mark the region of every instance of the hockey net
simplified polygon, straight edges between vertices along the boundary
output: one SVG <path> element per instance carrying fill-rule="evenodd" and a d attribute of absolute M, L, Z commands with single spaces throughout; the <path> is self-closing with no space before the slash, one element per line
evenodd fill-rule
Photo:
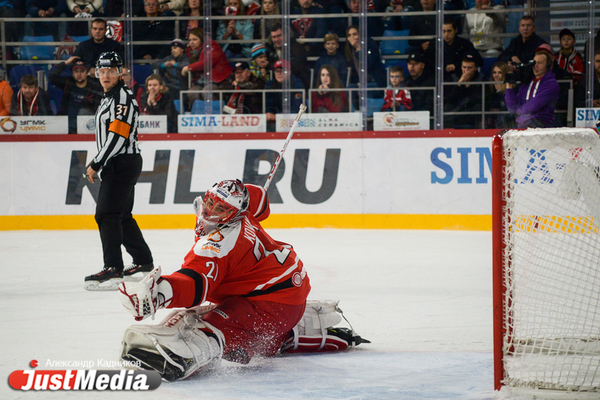
<path fill-rule="evenodd" d="M 557 128 L 507 132 L 494 138 L 493 149 L 494 325 L 495 383 L 497 391 L 503 387 L 532 389 L 554 393 L 592 393 L 600 399 L 600 183 L 599 178 L 600 140 L 595 130 L 584 128 Z"/>

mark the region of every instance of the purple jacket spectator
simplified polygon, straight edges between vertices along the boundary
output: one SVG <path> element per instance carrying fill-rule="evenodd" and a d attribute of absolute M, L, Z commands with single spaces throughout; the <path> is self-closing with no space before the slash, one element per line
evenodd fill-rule
<path fill-rule="evenodd" d="M 537 127 L 552 127 L 554 123 L 554 112 L 559 93 L 559 85 L 552 71 L 548 71 L 540 80 L 533 80 L 528 84 L 521 84 L 517 91 L 513 89 L 507 89 L 505 97 L 507 108 L 511 113 L 516 114 L 516 120 L 518 128 Z"/>

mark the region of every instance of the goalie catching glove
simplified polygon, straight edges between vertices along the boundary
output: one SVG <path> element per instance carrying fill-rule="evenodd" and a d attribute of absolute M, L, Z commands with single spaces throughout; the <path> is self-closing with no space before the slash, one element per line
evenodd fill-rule
<path fill-rule="evenodd" d="M 158 309 L 168 306 L 172 300 L 173 294 L 172 288 L 169 282 L 161 278 L 161 268 L 159 266 L 153 270 L 139 282 L 121 282 L 118 287 L 119 295 L 121 301 L 125 308 L 134 316 L 138 322 L 150 316 L 154 319 L 154 315 Z"/>

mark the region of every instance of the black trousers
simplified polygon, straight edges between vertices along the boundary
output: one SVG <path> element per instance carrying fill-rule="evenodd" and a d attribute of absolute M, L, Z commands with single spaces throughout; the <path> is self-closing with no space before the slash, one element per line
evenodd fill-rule
<path fill-rule="evenodd" d="M 151 252 L 132 214 L 134 199 L 134 188 L 141 173 L 142 163 L 142 158 L 140 154 L 125 154 L 117 156 L 110 160 L 100 173 L 102 178 L 96 210 L 95 218 L 99 228 L 103 250 L 104 266 L 122 270 L 124 266 L 122 257 L 121 244 L 126 250 L 132 257 L 135 264 L 147 264 L 153 262 Z"/>

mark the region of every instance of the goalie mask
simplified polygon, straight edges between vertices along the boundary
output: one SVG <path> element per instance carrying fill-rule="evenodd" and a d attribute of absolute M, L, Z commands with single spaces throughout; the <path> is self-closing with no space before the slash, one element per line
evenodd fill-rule
<path fill-rule="evenodd" d="M 197 218 L 196 229 L 197 236 L 204 236 L 216 230 L 235 225 L 246 216 L 249 202 L 249 195 L 247 190 L 243 183 L 239 180 L 225 180 L 214 185 L 205 193 L 204 197 L 197 197 L 194 201 L 194 207 Z"/>

